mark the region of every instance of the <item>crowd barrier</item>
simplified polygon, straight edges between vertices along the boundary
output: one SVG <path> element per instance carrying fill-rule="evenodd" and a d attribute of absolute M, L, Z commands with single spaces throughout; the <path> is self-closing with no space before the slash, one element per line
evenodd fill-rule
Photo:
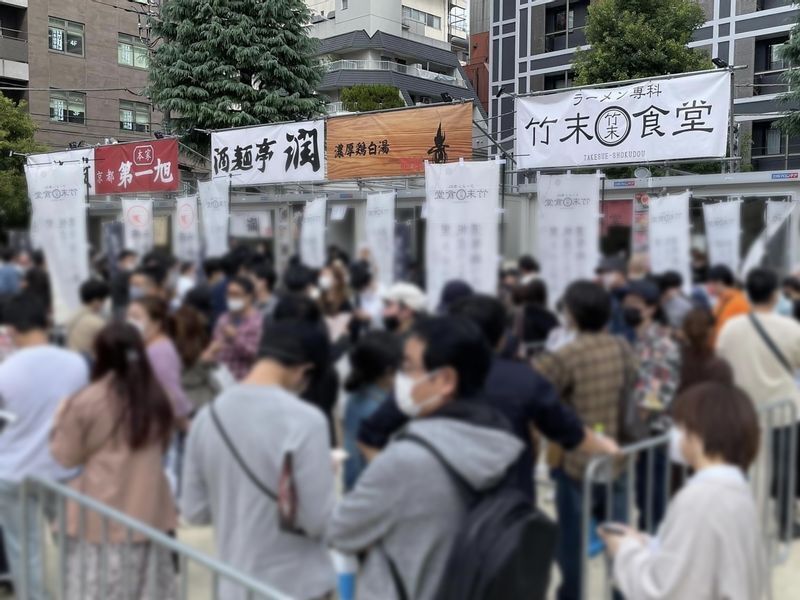
<path fill-rule="evenodd" d="M 581 523 L 581 598 L 597 600 L 597 590 L 602 586 L 604 599 L 613 598 L 613 575 L 611 566 L 594 532 L 599 524 L 606 521 L 623 522 L 654 535 L 672 497 L 689 477 L 688 469 L 671 464 L 669 457 L 669 434 L 664 434 L 623 448 L 620 457 L 597 456 L 589 462 L 583 483 L 583 503 Z M 791 532 L 795 519 L 795 479 L 797 468 L 797 409 L 793 400 L 780 400 L 765 405 L 758 410 L 761 426 L 761 446 L 758 458 L 748 477 L 758 504 L 769 560 L 773 566 L 784 562 L 790 556 L 792 535 L 781 536 L 781 532 Z"/>
<path fill-rule="evenodd" d="M 33 597 L 29 590 L 43 582 L 45 588 L 51 590 L 57 600 L 123 598 L 127 600 L 160 600 L 171 597 L 181 600 L 196 599 L 198 595 L 189 593 L 191 575 L 210 583 L 207 598 L 220 599 L 220 584 L 224 583 L 227 595 L 232 590 L 237 598 L 249 600 L 292 600 L 289 596 L 122 513 L 63 485 L 38 478 L 30 478 L 21 485 L 22 521 L 30 525 L 24 527 L 21 542 L 21 586 L 17 598 L 25 599 Z M 99 554 L 99 581 L 88 581 L 86 547 L 78 542 L 84 535 L 88 515 L 94 513 L 101 521 L 102 542 L 97 546 Z M 111 526 L 124 529 L 121 565 L 121 593 L 110 593 L 111 585 L 107 580 L 110 554 L 109 530 Z M 131 565 L 133 547 L 143 541 L 162 552 L 148 552 L 144 567 L 145 577 L 133 577 Z M 155 561 L 165 557 L 170 564 L 170 593 L 158 588 Z M 71 539 L 66 530 L 67 504 L 77 505 L 79 513 L 79 539 Z M 55 573 L 51 572 L 48 562 L 56 563 Z M 68 547 L 71 543 L 73 555 L 68 558 Z M 66 572 L 77 565 L 79 572 Z M 32 573 L 31 562 L 39 564 Z M 79 580 L 77 594 L 73 591 Z M 51 562 L 48 556 L 55 556 Z"/>

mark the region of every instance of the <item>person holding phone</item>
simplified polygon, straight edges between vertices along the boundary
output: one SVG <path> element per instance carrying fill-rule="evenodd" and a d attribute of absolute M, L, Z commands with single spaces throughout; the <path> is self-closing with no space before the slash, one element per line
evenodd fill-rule
<path fill-rule="evenodd" d="M 672 501 L 657 536 L 653 538 L 620 524 L 605 524 L 598 529 L 613 560 L 614 578 L 620 591 L 627 598 L 638 600 L 692 599 L 715 600 L 760 600 L 766 596 L 769 573 L 757 506 L 745 474 L 756 457 L 759 446 L 759 424 L 752 401 L 740 388 L 717 382 L 708 382 L 693 386 L 678 396 L 673 406 L 674 427 L 671 431 L 670 455 L 673 460 L 691 467 L 696 473 Z"/>

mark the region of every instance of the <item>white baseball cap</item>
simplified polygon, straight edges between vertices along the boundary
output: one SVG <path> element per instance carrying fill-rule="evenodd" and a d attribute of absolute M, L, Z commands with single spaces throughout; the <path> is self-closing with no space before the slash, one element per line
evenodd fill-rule
<path fill-rule="evenodd" d="M 418 286 L 405 282 L 400 282 L 392 285 L 389 289 L 384 292 L 383 297 L 384 301 L 399 303 L 407 307 L 416 312 L 424 312 L 427 306 L 427 299 L 425 294 Z"/>

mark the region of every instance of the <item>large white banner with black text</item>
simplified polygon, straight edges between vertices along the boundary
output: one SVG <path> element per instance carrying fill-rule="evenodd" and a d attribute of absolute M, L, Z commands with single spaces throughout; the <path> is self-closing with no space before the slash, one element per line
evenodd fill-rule
<path fill-rule="evenodd" d="M 89 195 L 95 195 L 95 158 L 94 147 L 82 148 L 57 152 L 29 155 L 26 159 L 27 164 L 33 166 L 52 164 L 62 165 L 67 164 L 80 164 L 84 170 L 84 174 L 88 170 L 87 178 L 84 180 L 89 182 Z"/>
<path fill-rule="evenodd" d="M 690 291 L 692 283 L 689 203 L 691 196 L 690 191 L 678 194 L 650 197 L 649 208 L 649 256 L 651 272 L 657 276 L 671 270 L 677 272 L 682 276 L 685 290 Z"/>
<path fill-rule="evenodd" d="M 729 71 L 647 81 L 613 88 L 584 89 L 516 99 L 515 147 L 517 166 L 523 169 L 601 165 L 726 156 L 731 88 Z"/>
<path fill-rule="evenodd" d="M 740 261 L 741 200 L 703 204 L 704 219 L 708 249 L 708 258 L 711 265 L 725 264 L 734 273 L 738 273 Z"/>
<path fill-rule="evenodd" d="M 600 210 L 600 178 L 595 175 L 541 175 L 537 183 L 536 221 L 537 225 L 538 258 L 542 267 L 542 277 L 547 284 L 550 306 L 557 304 L 570 283 L 577 279 L 593 279 L 599 260 Z"/>
<path fill-rule="evenodd" d="M 228 249 L 229 201 L 229 183 L 227 179 L 216 179 L 210 181 L 198 182 L 198 196 L 201 209 L 201 219 L 205 253 L 205 257 L 219 257 L 225 254 Z"/>
<path fill-rule="evenodd" d="M 327 198 L 323 196 L 307 202 L 304 208 L 300 237 L 300 253 L 302 262 L 306 265 L 313 268 L 320 268 L 324 266 L 326 257 L 325 231 L 326 227 L 327 205 Z"/>
<path fill-rule="evenodd" d="M 84 164 L 79 161 L 60 163 L 45 163 L 37 165 L 26 165 L 25 170 L 29 196 L 32 207 L 32 229 L 36 231 L 48 265 L 48 272 L 53 293 L 55 323 L 64 324 L 81 306 L 79 291 L 81 284 L 89 278 L 88 245 L 86 218 L 86 190 L 84 178 Z"/>
<path fill-rule="evenodd" d="M 320 181 L 325 179 L 325 121 L 317 120 L 219 131 L 213 132 L 211 158 L 213 179 L 224 178 L 233 186 L 257 185 L 271 183 Z"/>
<path fill-rule="evenodd" d="M 425 176 L 427 212 L 426 259 L 428 305 L 433 309 L 438 305 L 442 289 L 449 280 L 464 280 L 476 291 L 489 294 L 496 294 L 498 271 L 499 231 L 499 199 L 500 161 L 445 163 L 443 164 L 426 163 Z"/>
<path fill-rule="evenodd" d="M 149 198 L 121 198 L 121 204 L 125 243 L 126 249 L 134 251 L 141 257 L 153 248 L 154 242 L 153 200 Z"/>
<path fill-rule="evenodd" d="M 198 219 L 198 204 L 196 195 L 177 198 L 172 229 L 173 237 L 173 251 L 178 260 L 189 262 L 196 262 L 200 256 L 201 248 Z"/>
<path fill-rule="evenodd" d="M 395 227 L 395 191 L 386 191 L 367 194 L 365 229 L 366 244 L 372 258 L 377 274 L 378 281 L 385 287 L 391 286 L 394 281 Z"/>
<path fill-rule="evenodd" d="M 752 243 L 742 264 L 740 275 L 744 278 L 751 269 L 760 266 L 766 255 L 770 241 L 788 221 L 797 205 L 797 201 L 779 201 L 767 200 L 765 212 L 765 226 L 761 233 Z"/>

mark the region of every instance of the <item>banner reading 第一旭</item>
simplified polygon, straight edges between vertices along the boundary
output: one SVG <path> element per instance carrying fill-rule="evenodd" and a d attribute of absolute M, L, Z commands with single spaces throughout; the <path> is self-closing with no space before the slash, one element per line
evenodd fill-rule
<path fill-rule="evenodd" d="M 613 88 L 580 89 L 558 93 L 518 98 L 516 102 L 515 147 L 518 168 L 572 167 L 696 158 L 724 157 L 727 149 L 731 86 L 731 74 L 727 71 L 670 78 L 655 79 Z"/>
<path fill-rule="evenodd" d="M 140 258 L 152 249 L 154 244 L 153 200 L 149 198 L 142 199 L 136 198 L 122 198 L 121 202 L 122 212 L 122 220 L 124 227 L 125 249 L 136 252 Z"/>
<path fill-rule="evenodd" d="M 434 310 L 439 302 L 442 289 L 450 280 L 463 280 L 480 293 L 495 294 L 497 289 L 499 238 L 499 199 L 500 161 L 464 162 L 448 164 L 425 164 L 426 201 L 428 206 L 426 248 L 427 293 L 430 307 Z"/>
<path fill-rule="evenodd" d="M 306 265 L 313 268 L 320 268 L 324 266 L 326 257 L 325 233 L 327 210 L 327 198 L 323 196 L 307 202 L 304 208 L 300 237 L 300 254 L 302 262 Z"/>
<path fill-rule="evenodd" d="M 205 257 L 219 257 L 224 255 L 228 250 L 229 208 L 229 183 L 227 178 L 220 178 L 198 183 L 198 196 L 201 212 L 201 220 L 203 237 Z"/>
<path fill-rule="evenodd" d="M 713 265 L 725 265 L 730 268 L 733 273 L 737 273 L 739 269 L 740 259 L 741 200 L 703 205 L 704 220 L 706 233 L 709 263 Z"/>
<path fill-rule="evenodd" d="M 690 291 L 692 279 L 689 201 L 691 197 L 691 191 L 678 194 L 658 196 L 651 196 L 649 203 L 649 255 L 651 272 L 657 276 L 668 271 L 675 271 L 682 276 L 685 291 Z"/>
<path fill-rule="evenodd" d="M 88 245 L 86 218 L 86 192 L 83 163 L 71 162 L 62 164 L 54 163 L 35 165 L 26 165 L 25 170 L 29 196 L 32 207 L 32 229 L 36 231 L 48 265 L 48 273 L 53 292 L 53 309 L 56 323 L 65 323 L 81 306 L 79 291 L 81 284 L 89 278 Z"/>
<path fill-rule="evenodd" d="M 173 241 L 173 253 L 179 260 L 193 263 L 199 259 L 201 250 L 198 221 L 197 196 L 193 195 L 177 199 L 172 225 Z"/>
<path fill-rule="evenodd" d="M 600 211 L 600 179 L 595 175 L 541 175 L 537 185 L 536 213 L 538 257 L 542 268 L 541 276 L 547 285 L 550 304 L 555 306 L 572 281 L 593 277 L 599 261 Z"/>
<path fill-rule="evenodd" d="M 377 274 L 378 281 L 387 288 L 394 282 L 395 259 L 395 221 L 394 217 L 395 207 L 395 191 L 386 191 L 368 194 L 366 207 L 365 228 L 366 245 L 371 255 Z"/>

